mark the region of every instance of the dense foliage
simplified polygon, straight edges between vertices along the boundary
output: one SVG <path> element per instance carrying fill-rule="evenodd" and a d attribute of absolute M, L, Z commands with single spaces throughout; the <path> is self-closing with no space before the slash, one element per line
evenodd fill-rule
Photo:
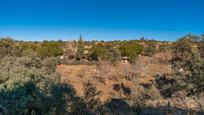
<path fill-rule="evenodd" d="M 61 106 L 65 106 L 63 100 L 65 98 L 58 98 L 60 95 L 65 94 L 69 96 L 74 94 L 73 88 L 72 90 L 70 86 L 63 86 L 59 85 L 60 75 L 54 71 L 57 63 L 53 58 L 51 63 L 50 59 L 42 60 L 37 55 L 33 54 L 28 56 L 19 57 L 19 58 L 15 57 L 7 56 L 1 59 L 0 64 L 0 104 L 5 107 L 9 114 L 49 114 L 53 113 L 58 114 L 62 113 L 65 114 L 66 112 L 65 108 L 61 108 Z"/>
<path fill-rule="evenodd" d="M 11 55 L 11 52 L 13 48 L 13 43 L 14 43 L 12 39 L 8 38 L 2 38 L 4 39 L 0 39 L 0 58 L 1 58 L 6 55 Z"/>
<path fill-rule="evenodd" d="M 35 50 L 39 53 L 40 57 L 44 58 L 49 57 L 55 57 L 63 54 L 63 50 L 62 47 L 63 43 L 54 41 L 47 42 L 49 41 L 45 41 Z"/>
<path fill-rule="evenodd" d="M 0 110 L 5 114 L 10 114 L 14 115 L 16 114 L 21 115 L 30 114 L 34 115 L 45 114 L 68 114 L 67 108 L 72 107 L 70 104 L 78 101 L 72 101 L 78 98 L 74 96 L 75 92 L 70 85 L 64 85 L 60 84 L 60 74 L 56 73 L 56 65 L 59 63 L 57 58 L 53 57 L 42 59 L 37 52 L 35 52 L 29 48 L 21 53 L 21 55 L 16 55 L 12 51 L 18 50 L 13 47 L 17 47 L 13 43 L 15 42 L 10 39 L 2 39 L 0 41 L 1 45 L 0 46 L 2 50 L 0 64 Z M 67 101 L 71 102 L 70 103 L 68 106 Z"/>
<path fill-rule="evenodd" d="M 174 44 L 173 61 L 173 68 L 175 72 L 175 79 L 177 80 L 178 84 L 177 88 L 181 89 L 186 91 L 188 95 L 192 95 L 197 94 L 204 92 L 204 66 L 203 49 L 204 51 L 203 37 L 196 36 L 190 35 L 188 35 L 180 39 Z"/>
<path fill-rule="evenodd" d="M 130 42 L 125 42 L 121 44 L 120 49 L 122 57 L 123 56 L 128 56 L 132 62 L 133 61 L 134 61 L 137 56 L 143 51 L 143 46 L 137 43 L 137 41 L 128 41 Z"/>
<path fill-rule="evenodd" d="M 121 55 L 119 49 L 109 45 L 105 45 L 101 43 L 97 43 L 99 44 L 94 45 L 90 52 L 89 57 L 89 59 L 93 60 L 97 60 L 97 61 L 101 60 L 105 60 L 115 62 L 121 59 Z"/>

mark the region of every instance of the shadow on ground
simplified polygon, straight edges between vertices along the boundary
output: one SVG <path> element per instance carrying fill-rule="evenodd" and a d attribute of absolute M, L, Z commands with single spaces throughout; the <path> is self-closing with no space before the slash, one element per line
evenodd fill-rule
<path fill-rule="evenodd" d="M 17 87 L 11 90 L 6 89 L 6 88 L 0 91 L 0 115 L 17 115 L 15 114 L 22 115 L 42 115 L 46 114 L 53 115 L 95 115 L 103 114 L 120 115 L 138 115 L 136 114 L 145 115 L 153 115 L 151 114 L 160 115 L 173 114 L 177 115 L 198 114 L 203 115 L 203 113 L 194 111 L 178 109 L 178 108 L 169 107 L 147 108 L 137 107 L 133 107 L 128 104 L 125 100 L 121 99 L 112 99 L 108 102 L 104 104 L 100 103 L 98 103 L 94 105 L 92 105 L 94 101 L 98 101 L 96 100 L 92 100 L 91 103 L 86 103 L 83 98 L 77 97 L 75 91 L 71 85 L 67 84 L 57 84 L 53 85 L 51 89 L 47 92 L 43 91 L 37 87 L 35 83 L 30 81 L 31 82 L 28 82 L 22 86 Z M 92 106 L 97 106 L 95 107 Z"/>

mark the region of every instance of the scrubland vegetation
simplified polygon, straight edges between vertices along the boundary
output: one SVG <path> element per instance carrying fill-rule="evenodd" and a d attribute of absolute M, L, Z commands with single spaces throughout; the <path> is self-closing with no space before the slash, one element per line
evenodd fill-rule
<path fill-rule="evenodd" d="M 34 42 L 16 41 L 9 38 L 0 38 L 0 114 L 11 115 L 23 115 L 27 114 L 38 115 L 44 114 L 53 115 L 96 115 L 100 114 L 109 115 L 124 115 L 147 114 L 203 114 L 204 108 L 204 35 L 198 36 L 189 34 L 173 42 L 141 39 L 142 40 L 114 41 L 84 41 L 81 36 L 78 41 L 52 41 Z"/>

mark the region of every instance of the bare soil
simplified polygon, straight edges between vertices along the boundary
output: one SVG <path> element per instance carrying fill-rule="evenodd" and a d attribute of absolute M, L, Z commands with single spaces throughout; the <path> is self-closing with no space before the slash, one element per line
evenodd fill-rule
<path fill-rule="evenodd" d="M 57 67 L 57 71 L 62 74 L 61 82 L 64 83 L 69 83 L 73 86 L 76 91 L 77 95 L 82 96 L 84 95 L 84 86 L 83 84 L 88 81 L 92 83 L 93 83 L 97 90 L 98 91 L 100 92 L 99 99 L 103 102 L 109 99 L 112 95 L 120 97 L 126 97 L 123 95 L 120 94 L 122 93 L 114 91 L 113 86 L 115 84 L 119 84 L 123 83 L 125 86 L 130 88 L 134 86 L 135 83 L 133 81 L 124 79 L 124 75 L 130 71 L 135 71 L 138 75 L 139 83 L 149 83 L 153 80 L 155 79 L 156 74 L 171 74 L 172 70 L 171 71 L 171 66 L 167 64 L 163 64 L 156 62 L 155 64 L 155 61 L 157 60 L 146 57 L 140 57 L 138 58 L 139 62 L 135 64 L 135 68 L 131 70 L 127 68 L 130 67 L 130 64 L 126 64 L 122 63 L 114 65 L 105 64 L 97 65 L 58 65 Z M 123 73 L 126 72 L 125 74 Z"/>

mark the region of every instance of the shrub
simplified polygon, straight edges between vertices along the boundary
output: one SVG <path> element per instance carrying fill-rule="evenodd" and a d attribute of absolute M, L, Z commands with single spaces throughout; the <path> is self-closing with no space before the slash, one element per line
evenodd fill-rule
<path fill-rule="evenodd" d="M 157 75 L 156 77 L 155 75 L 155 80 L 154 85 L 159 89 L 160 93 L 164 98 L 171 97 L 172 97 L 172 96 L 174 93 L 175 92 L 178 90 L 174 88 L 174 86 L 176 83 L 175 79 L 171 78 L 169 77 L 171 76 L 161 75 Z"/>
<path fill-rule="evenodd" d="M 112 62 L 116 62 L 121 60 L 122 56 L 121 57 L 121 53 L 118 47 L 110 47 L 109 49 L 110 55 L 110 59 Z"/>
<path fill-rule="evenodd" d="M 174 43 L 173 60 L 173 62 L 174 76 L 177 82 L 177 88 L 185 90 L 187 93 L 187 95 L 191 95 L 200 93 L 204 91 L 204 74 L 203 70 L 204 66 L 204 60 L 202 57 L 201 51 L 202 49 L 203 44 L 198 41 L 201 41 L 200 37 L 191 35 L 188 35 L 186 36 Z"/>
<path fill-rule="evenodd" d="M 49 57 L 51 58 L 47 58 L 42 61 L 42 65 L 47 69 L 45 70 L 49 73 L 51 73 L 55 72 L 56 68 L 57 65 L 60 64 L 60 60 L 58 58 L 54 57 Z"/>
<path fill-rule="evenodd" d="M 156 43 L 154 42 L 149 41 L 148 43 L 147 41 L 147 44 L 144 48 L 144 53 L 148 55 L 148 56 L 152 56 L 157 52 Z"/>
<path fill-rule="evenodd" d="M 72 86 L 55 84 L 50 90 L 50 91 L 49 95 L 44 92 L 38 87 L 36 85 L 33 81 L 29 81 L 24 84 L 21 85 L 16 87 L 11 90 L 9 90 L 5 88 L 0 90 L 0 102 L 5 110 L 7 111 L 3 111 L 3 114 L 21 115 L 30 114 L 41 114 L 39 115 L 46 114 L 54 114 L 54 115 L 58 114 L 62 115 L 71 114 L 71 112 L 67 111 L 67 108 L 71 106 L 75 106 L 71 104 L 78 104 L 77 98 L 74 97 L 75 93 L 71 87 Z M 75 110 L 72 111 L 76 111 L 74 108 L 70 108 Z M 66 101 L 69 101 L 69 105 L 67 104 L 68 102 Z"/>
<path fill-rule="evenodd" d="M 85 52 L 84 46 L 84 42 L 82 36 L 80 36 L 78 41 L 77 44 L 78 42 L 77 47 L 78 47 L 76 53 L 76 60 L 80 60 L 84 58 L 84 50 Z"/>
<path fill-rule="evenodd" d="M 11 52 L 13 48 L 14 42 L 12 39 L 8 38 L 1 38 L 0 41 L 0 58 L 4 57 L 6 55 L 11 55 Z"/>
<path fill-rule="evenodd" d="M 98 60 L 96 61 L 101 60 L 108 60 L 110 57 L 110 53 L 106 47 L 106 46 L 102 44 L 98 44 L 94 46 L 91 50 L 90 59 L 93 60 Z"/>
<path fill-rule="evenodd" d="M 55 72 L 55 67 L 56 63 L 51 63 L 56 59 L 52 58 L 48 58 L 42 62 L 41 58 L 36 55 L 27 55 L 29 56 L 17 57 L 5 57 L 0 60 L 0 102 L 3 107 L 8 113 L 13 115 L 18 114 L 66 114 L 70 113 L 67 108 L 75 109 L 73 103 L 75 104 L 78 103 L 77 98 L 75 98 L 75 92 L 70 85 L 65 85 L 60 84 L 60 75 Z M 72 110 L 75 111 L 77 110 Z"/>
<path fill-rule="evenodd" d="M 128 41 L 130 42 L 125 42 L 120 45 L 120 49 L 119 47 L 122 56 L 128 56 L 129 57 L 131 62 L 133 62 L 138 55 L 143 51 L 143 46 L 139 44 L 135 41 Z"/>
<path fill-rule="evenodd" d="M 31 49 L 32 50 L 36 50 L 38 46 L 37 47 L 37 43 L 33 42 L 22 42 L 24 43 L 20 43 L 20 48 L 21 46 L 22 50 L 26 50 Z"/>
<path fill-rule="evenodd" d="M 145 89 L 145 94 L 143 95 L 147 95 L 149 98 L 149 100 L 154 100 L 152 101 L 157 100 L 162 98 L 162 97 L 158 89 L 153 85 L 150 86 L 152 87 Z"/>
<path fill-rule="evenodd" d="M 39 53 L 40 57 L 44 58 L 49 57 L 55 57 L 63 54 L 63 49 L 62 48 L 63 44 L 60 42 L 51 41 L 49 42 L 45 41 L 35 50 Z"/>

